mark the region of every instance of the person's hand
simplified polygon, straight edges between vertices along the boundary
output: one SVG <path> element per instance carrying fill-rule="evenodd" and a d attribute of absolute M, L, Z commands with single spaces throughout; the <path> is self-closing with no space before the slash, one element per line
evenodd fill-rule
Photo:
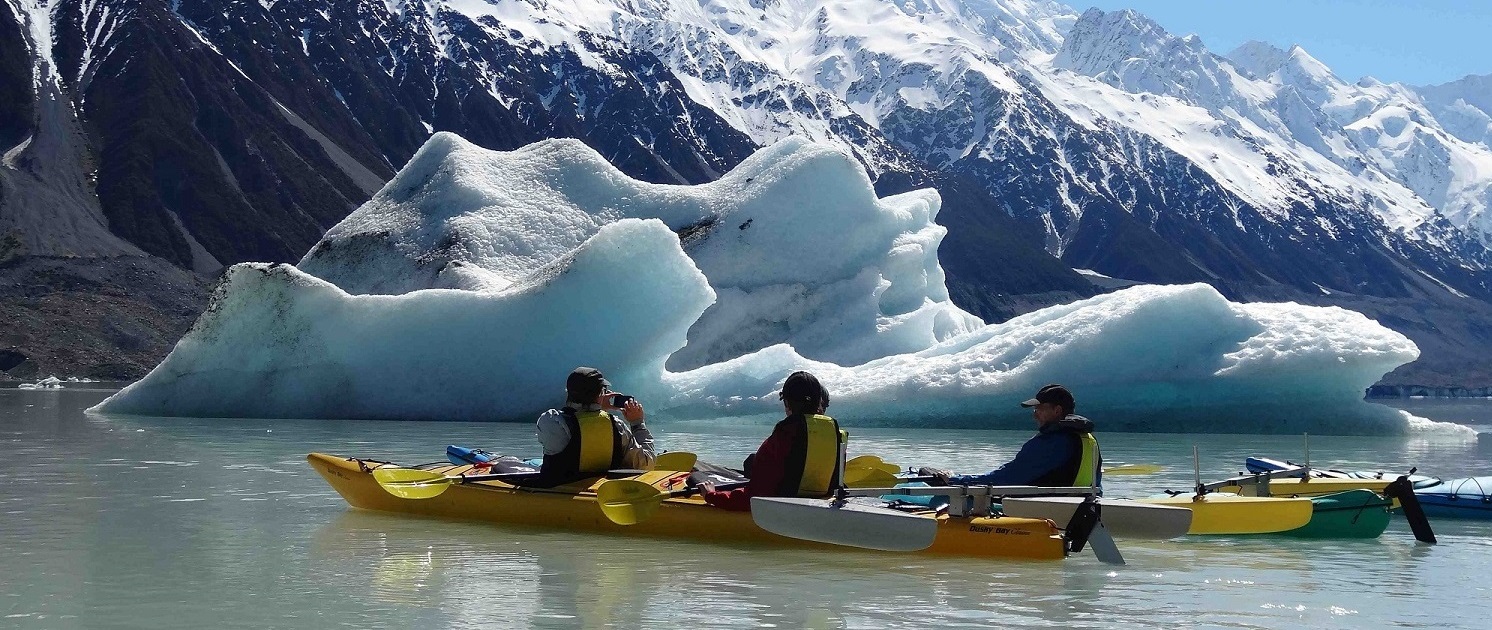
<path fill-rule="evenodd" d="M 713 482 L 708 481 L 704 481 L 699 483 L 696 487 L 700 495 L 703 495 L 708 493 L 715 492 L 715 486 Z"/>
<path fill-rule="evenodd" d="M 623 406 L 623 416 L 629 423 L 635 426 L 643 421 L 645 417 L 645 412 L 643 407 L 635 398 L 630 400 Z"/>
<path fill-rule="evenodd" d="M 947 470 L 929 467 L 923 467 L 916 470 L 918 476 L 931 477 L 938 483 L 936 484 L 945 486 L 949 484 L 949 480 L 953 476 L 952 472 Z"/>

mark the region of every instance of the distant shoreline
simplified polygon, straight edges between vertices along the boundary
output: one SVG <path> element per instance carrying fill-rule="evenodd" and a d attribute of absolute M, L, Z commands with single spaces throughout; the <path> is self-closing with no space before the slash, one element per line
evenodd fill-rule
<path fill-rule="evenodd" d="M 1427 386 L 1415 385 L 1375 385 L 1368 388 L 1365 393 L 1366 399 L 1398 399 L 1421 398 L 1453 399 L 1462 398 L 1492 398 L 1492 387 Z"/>

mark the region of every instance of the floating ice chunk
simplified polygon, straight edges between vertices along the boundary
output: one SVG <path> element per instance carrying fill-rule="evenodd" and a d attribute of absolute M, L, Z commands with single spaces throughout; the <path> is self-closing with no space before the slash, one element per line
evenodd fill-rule
<path fill-rule="evenodd" d="M 630 179 L 578 140 L 546 140 L 508 153 L 485 150 L 449 133 L 436 134 L 374 198 L 332 229 L 299 263 L 300 269 L 354 293 L 402 293 L 431 287 L 494 291 L 565 254 L 609 223 L 625 217 L 658 218 L 680 234 L 686 252 L 708 279 L 719 299 L 688 331 L 689 345 L 670 359 L 672 369 L 687 369 L 736 357 L 778 343 L 789 343 L 807 357 L 847 365 L 922 348 L 983 325 L 949 300 L 936 250 L 947 230 L 933 222 L 942 202 L 936 191 L 925 190 L 879 199 L 861 165 L 836 148 L 790 138 L 760 151 L 714 183 L 695 186 L 657 185 Z"/>
<path fill-rule="evenodd" d="M 55 376 L 50 376 L 35 383 L 22 383 L 17 386 L 18 389 L 36 390 L 37 389 L 63 389 L 62 380 Z"/>
<path fill-rule="evenodd" d="M 781 407 L 774 395 L 784 376 L 796 368 L 812 370 L 831 392 L 834 415 L 849 425 L 901 425 L 979 428 L 1031 427 L 1030 412 L 1017 406 L 1043 384 L 1061 382 L 1073 389 L 1080 408 L 1106 430 L 1189 432 L 1290 433 L 1304 431 L 1356 434 L 1409 432 L 1411 421 L 1398 411 L 1363 401 L 1363 391 L 1383 374 L 1419 356 L 1413 342 L 1353 311 L 1286 304 L 1232 304 L 1206 284 L 1179 286 L 1139 286 L 1022 316 L 917 352 L 846 367 L 809 361 L 785 345 L 693 371 L 664 375 L 660 395 L 669 396 L 665 405 L 687 415 L 742 415 L 773 412 Z"/>
<path fill-rule="evenodd" d="M 573 252 L 499 292 L 431 289 L 395 296 L 349 294 L 290 265 L 242 264 L 231 267 L 213 295 L 209 308 L 166 359 L 148 375 L 100 404 L 97 410 L 115 413 L 210 417 L 273 417 L 474 420 L 515 419 L 564 402 L 563 378 L 578 364 L 600 366 L 617 385 L 657 379 L 667 355 L 684 344 L 684 332 L 714 298 L 705 280 L 681 250 L 677 236 L 658 221 L 630 219 L 607 225 Z"/>

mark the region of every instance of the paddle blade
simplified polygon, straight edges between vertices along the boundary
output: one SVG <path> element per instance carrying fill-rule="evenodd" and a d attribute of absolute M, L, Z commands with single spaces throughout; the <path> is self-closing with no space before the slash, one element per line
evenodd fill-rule
<path fill-rule="evenodd" d="M 1406 518 L 1416 539 L 1427 544 L 1436 544 L 1437 540 L 1415 493 L 1411 482 L 1407 476 L 1401 476 L 1384 489 L 1384 496 L 1400 501 L 1402 512 Z"/>
<path fill-rule="evenodd" d="M 373 471 L 374 480 L 386 491 L 396 496 L 407 499 L 427 499 L 440 495 L 455 482 L 455 478 L 428 471 L 402 468 L 380 468 Z"/>
<path fill-rule="evenodd" d="M 627 479 L 606 481 L 598 486 L 596 492 L 597 501 L 604 515 L 613 522 L 620 525 L 633 525 L 648 519 L 657 511 L 666 496 L 655 487 L 645 482 Z"/>
<path fill-rule="evenodd" d="M 871 469 L 880 470 L 889 474 L 894 475 L 900 472 L 901 468 L 895 464 L 889 463 L 874 455 L 861 455 L 850 459 L 845 462 L 845 467 L 846 471 L 854 469 Z"/>
<path fill-rule="evenodd" d="M 1146 475 L 1155 474 L 1163 470 L 1163 466 L 1152 464 L 1125 464 L 1103 469 L 1103 474 L 1110 475 Z"/>
<path fill-rule="evenodd" d="M 894 475 L 877 468 L 856 468 L 846 470 L 844 476 L 844 486 L 852 488 L 864 488 L 891 487 L 903 481 Z"/>
<path fill-rule="evenodd" d="M 1069 551 L 1075 553 L 1080 552 L 1087 543 L 1090 534 L 1100 521 L 1101 515 L 1101 508 L 1093 496 L 1083 500 L 1076 508 L 1064 528 L 1064 539 Z"/>
<path fill-rule="evenodd" d="M 674 451 L 660 454 L 656 457 L 654 465 L 655 470 L 665 471 L 692 472 L 697 460 L 696 454 L 688 452 Z"/>
<path fill-rule="evenodd" d="M 936 538 L 938 525 L 936 519 L 882 508 L 853 504 L 836 505 L 828 499 L 752 497 L 752 519 L 760 528 L 781 536 L 823 543 L 886 551 L 917 551 L 931 546 Z"/>

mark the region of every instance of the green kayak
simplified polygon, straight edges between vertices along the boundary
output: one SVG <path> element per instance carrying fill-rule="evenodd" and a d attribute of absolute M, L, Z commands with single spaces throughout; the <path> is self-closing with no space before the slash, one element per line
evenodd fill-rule
<path fill-rule="evenodd" d="M 1311 520 L 1302 527 L 1281 533 L 1286 536 L 1308 538 L 1376 538 L 1384 532 L 1388 524 L 1391 501 L 1375 492 L 1364 489 L 1356 489 L 1336 493 L 1312 497 L 1313 511 Z"/>

